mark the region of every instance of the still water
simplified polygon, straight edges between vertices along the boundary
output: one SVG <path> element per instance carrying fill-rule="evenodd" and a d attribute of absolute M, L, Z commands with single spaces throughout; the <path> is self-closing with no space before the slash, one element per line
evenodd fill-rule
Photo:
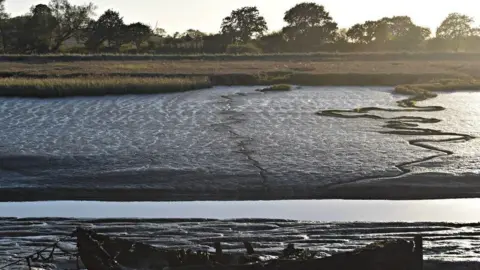
<path fill-rule="evenodd" d="M 32 218 L 37 217 L 76 218 L 173 218 L 188 219 L 194 218 L 217 219 L 240 219 L 244 218 L 263 219 L 278 219 L 299 220 L 323 222 L 454 222 L 459 223 L 480 222 L 480 199 L 457 199 L 453 200 L 391 201 L 334 200 L 303 200 L 281 201 L 241 201 L 221 202 L 217 201 L 187 202 L 93 202 L 71 201 L 26 202 L 14 203 L 0 203 L 0 217 Z"/>

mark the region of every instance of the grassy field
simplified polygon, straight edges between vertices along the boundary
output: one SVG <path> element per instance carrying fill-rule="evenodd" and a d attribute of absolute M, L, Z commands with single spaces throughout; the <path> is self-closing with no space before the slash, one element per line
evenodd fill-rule
<path fill-rule="evenodd" d="M 118 54 L 99 54 L 95 55 L 67 54 L 37 55 L 0 55 L 0 61 L 14 61 L 18 62 L 33 61 L 47 62 L 92 61 L 137 61 L 160 60 L 172 61 L 185 60 L 220 61 L 318 61 L 402 61 L 406 60 L 411 61 L 480 61 L 480 53 L 416 52 L 358 52 L 346 53 L 324 52 L 316 53 L 293 53 L 271 54 L 207 54 L 185 55 L 160 55 L 142 54 L 138 55 Z"/>
<path fill-rule="evenodd" d="M 346 62 L 338 61 L 327 62 L 307 61 L 287 61 L 283 62 L 273 61 L 210 61 L 184 60 L 172 61 L 161 60 L 157 61 L 96 61 L 32 63 L 22 62 L 0 62 L 0 77 L 15 76 L 25 77 L 30 76 L 70 76 L 103 75 L 157 76 L 164 75 L 201 75 L 224 74 L 253 74 L 277 72 L 324 74 L 425 74 L 447 75 L 480 77 L 480 61 L 360 61 L 350 61 Z"/>
<path fill-rule="evenodd" d="M 256 55 L 204 55 L 182 56 L 126 55 L 95 55 L 89 56 L 71 55 L 23 56 L 0 56 L 0 95 L 9 96 L 39 96 L 44 97 L 55 96 L 121 94 L 176 92 L 219 85 L 261 85 L 284 84 L 307 85 L 335 85 L 402 86 L 397 88 L 397 92 L 410 93 L 419 92 L 418 88 L 411 85 L 423 84 L 445 80 L 456 81 L 471 89 L 477 87 L 469 82 L 480 78 L 480 54 L 386 53 L 340 54 L 319 53 L 313 54 Z M 448 89 L 457 88 L 451 82 Z"/>

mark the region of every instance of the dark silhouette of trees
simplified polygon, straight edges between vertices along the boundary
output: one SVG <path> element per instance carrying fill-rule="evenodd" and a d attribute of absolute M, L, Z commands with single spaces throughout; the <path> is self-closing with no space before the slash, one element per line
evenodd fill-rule
<path fill-rule="evenodd" d="M 441 24 L 437 30 L 437 37 L 442 38 L 449 39 L 453 39 L 464 38 L 468 36 L 472 33 L 473 28 L 472 27 L 472 23 L 474 22 L 473 18 L 457 13 L 451 13 Z"/>
<path fill-rule="evenodd" d="M 91 3 L 83 5 L 73 5 L 67 0 L 51 0 L 49 6 L 55 19 L 57 24 L 53 32 L 53 42 L 51 50 L 55 52 L 58 51 L 62 44 L 67 40 L 73 37 L 77 33 L 87 26 L 90 21 L 90 16 L 94 14 L 95 6 Z"/>
<path fill-rule="evenodd" d="M 225 35 L 230 37 L 233 42 L 241 42 L 245 43 L 249 41 L 254 37 L 261 37 L 268 29 L 267 24 L 264 18 L 260 14 L 257 7 L 245 7 L 232 11 L 230 16 L 224 18 L 221 27 L 221 32 Z"/>
<path fill-rule="evenodd" d="M 6 36 L 5 27 L 6 22 L 9 16 L 8 15 L 5 10 L 5 0 L 0 0 L 0 35 L 2 46 L 3 52 L 7 52 L 6 45 L 6 43 L 5 43 L 8 37 Z"/>
<path fill-rule="evenodd" d="M 4 22 L 2 32 L 4 33 L 3 44 L 4 51 L 7 53 L 28 53 L 28 49 L 27 47 L 29 40 L 29 29 L 25 28 L 30 18 L 28 15 L 24 15 L 10 18 Z"/>
<path fill-rule="evenodd" d="M 213 35 L 208 35 L 203 37 L 203 52 L 206 53 L 211 53 L 226 52 L 227 47 L 231 42 L 230 38 L 226 35 L 222 34 L 211 34 Z"/>
<path fill-rule="evenodd" d="M 333 42 L 338 28 L 336 23 L 333 20 L 329 13 L 325 10 L 324 6 L 319 5 L 315 3 L 308 3 L 307 2 L 298 4 L 286 12 L 283 20 L 288 23 L 288 26 L 284 27 L 283 30 L 287 40 L 291 45 L 294 50 L 307 51 L 315 49 L 315 47 L 329 42 Z"/>
<path fill-rule="evenodd" d="M 53 16 L 52 11 L 47 5 L 39 4 L 31 8 L 31 12 L 32 14 L 27 23 L 26 28 L 30 29 L 28 45 L 28 51 L 36 53 L 48 53 L 52 44 L 53 36 L 53 32 L 58 24 L 56 18 Z"/>
<path fill-rule="evenodd" d="M 119 13 L 109 9 L 105 13 L 101 15 L 97 21 L 93 23 L 89 36 L 86 42 L 87 47 L 92 50 L 97 51 L 105 42 L 109 45 L 106 46 L 113 51 L 119 49 L 124 40 L 126 40 L 127 30 L 122 18 Z"/>
<path fill-rule="evenodd" d="M 436 34 L 437 38 L 441 39 L 445 42 L 449 42 L 455 45 L 455 50 L 459 50 L 462 44 L 462 41 L 465 41 L 468 37 L 472 36 L 476 32 L 472 25 L 474 21 L 473 18 L 469 17 L 469 16 L 457 13 L 451 13 L 441 24 L 438 28 Z"/>
<path fill-rule="evenodd" d="M 413 50 L 420 49 L 421 46 L 431 34 L 429 29 L 415 25 L 409 16 L 395 16 L 390 18 L 386 17 L 376 21 L 367 21 L 362 24 L 356 24 L 349 29 L 346 34 L 348 38 L 351 42 L 359 44 L 364 48 L 368 50 Z"/>
<path fill-rule="evenodd" d="M 272 53 L 279 53 L 285 51 L 287 46 L 286 40 L 283 32 L 281 31 L 277 31 L 279 32 L 275 32 L 262 36 L 259 40 L 260 47 L 262 48 L 263 52 Z"/>
<path fill-rule="evenodd" d="M 95 8 L 94 4 L 75 5 L 66 0 L 52 0 L 47 4 L 34 5 L 27 14 L 10 18 L 4 7 L 5 0 L 0 0 L 0 50 L 4 53 L 32 53 L 71 52 L 80 53 L 101 52 L 187 54 L 198 53 L 257 53 L 261 52 L 270 53 L 295 52 L 338 51 L 480 51 L 480 28 L 475 28 L 473 19 L 467 15 L 452 13 L 440 24 L 433 38 L 430 29 L 417 25 L 407 16 L 394 16 L 358 23 L 347 29 L 340 29 L 324 6 L 311 2 L 300 3 L 285 12 L 284 19 L 287 25 L 279 31 L 267 33 L 267 23 L 255 6 L 244 7 L 231 12 L 230 16 L 223 19 L 219 33 L 205 33 L 194 28 L 168 35 L 164 29 L 156 26 L 152 28 L 140 22 L 125 24 L 121 15 L 109 9 L 96 20 L 92 18 Z"/>
<path fill-rule="evenodd" d="M 142 43 L 146 42 L 151 36 L 152 36 L 153 32 L 150 27 L 146 25 L 139 22 L 138 23 L 134 23 L 127 26 L 127 31 L 128 31 L 127 35 L 128 37 L 127 39 L 131 42 L 135 44 L 137 51 L 140 51 Z"/>

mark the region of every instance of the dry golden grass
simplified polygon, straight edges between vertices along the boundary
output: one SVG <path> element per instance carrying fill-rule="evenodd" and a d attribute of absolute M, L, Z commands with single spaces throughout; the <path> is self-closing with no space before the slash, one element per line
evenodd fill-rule
<path fill-rule="evenodd" d="M 394 88 L 396 93 L 411 95 L 429 95 L 433 96 L 437 95 L 433 92 L 452 91 L 476 91 L 480 90 L 480 80 L 443 80 L 433 81 L 429 83 L 411 84 L 399 85 Z"/>
<path fill-rule="evenodd" d="M 396 90 L 405 93 L 418 90 L 416 86 L 403 86 L 447 79 L 459 79 L 463 82 L 480 79 L 480 61 L 455 60 L 447 61 L 408 60 L 398 61 L 341 61 L 337 60 L 325 61 L 297 61 L 249 60 L 161 60 L 70 61 L 60 61 L 0 62 L 0 78 L 13 77 L 17 79 L 0 79 L 0 96 L 56 96 L 155 93 L 183 91 L 207 87 L 211 85 L 261 85 L 284 84 L 311 85 L 383 85 L 387 86 L 403 85 Z M 469 90 L 475 86 L 468 85 Z M 449 89 L 456 86 L 448 85 Z M 428 89 L 429 92 L 437 89 Z"/>
<path fill-rule="evenodd" d="M 253 74 L 273 72 L 284 72 L 326 74 L 346 74 L 350 73 L 363 74 L 444 74 L 455 76 L 465 76 L 480 77 L 480 62 L 472 61 L 380 61 L 345 61 L 320 62 L 288 61 L 284 62 L 276 61 L 213 61 L 191 60 L 180 60 L 172 61 L 160 60 L 158 61 L 93 61 L 36 63 L 16 62 L 0 62 L 0 74 L 24 76 L 53 76 L 84 75 L 88 74 L 95 75 L 109 75 L 113 74 L 128 75 L 150 74 L 165 75 L 201 75 L 224 74 Z"/>
<path fill-rule="evenodd" d="M 0 79 L 0 96 L 58 97 L 69 96 L 117 95 L 122 94 L 147 94 L 177 92 L 206 88 L 211 87 L 210 80 L 206 77 L 176 78 L 145 78 L 113 77 L 87 77 L 83 78 L 56 78 L 38 79 L 16 78 L 8 78 Z"/>

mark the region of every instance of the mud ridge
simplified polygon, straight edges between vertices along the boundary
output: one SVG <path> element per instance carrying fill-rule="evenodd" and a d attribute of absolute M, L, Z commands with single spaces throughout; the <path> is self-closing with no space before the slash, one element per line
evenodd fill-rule
<path fill-rule="evenodd" d="M 420 124 L 434 124 L 443 121 L 436 118 L 427 118 L 415 116 L 384 117 L 368 113 L 373 111 L 394 112 L 432 112 L 446 110 L 441 106 L 417 106 L 416 102 L 428 100 L 436 97 L 436 95 L 431 95 L 421 94 L 398 101 L 396 105 L 402 108 L 398 109 L 389 109 L 377 107 L 366 107 L 348 110 L 326 110 L 315 113 L 320 116 L 344 118 L 363 118 L 384 121 L 386 122 L 382 127 L 390 130 L 377 131 L 382 134 L 386 134 L 406 136 L 447 136 L 450 138 L 442 139 L 412 139 L 408 140 L 408 144 L 421 148 L 437 152 L 437 154 L 431 156 L 397 164 L 395 166 L 400 172 L 394 176 L 388 176 L 380 175 L 356 178 L 351 181 L 338 184 L 327 185 L 327 187 L 337 186 L 366 180 L 385 179 L 397 178 L 405 175 L 411 173 L 410 166 L 418 164 L 443 156 L 449 156 L 455 154 L 452 151 L 429 145 L 425 143 L 454 142 L 466 142 L 476 138 L 472 136 L 465 134 L 446 132 L 440 130 L 424 128 L 419 128 Z"/>
<path fill-rule="evenodd" d="M 221 97 L 226 100 L 226 109 L 224 112 L 225 114 L 229 114 L 228 121 L 219 124 L 226 127 L 228 132 L 236 139 L 238 140 L 237 146 L 239 149 L 237 153 L 244 155 L 259 172 L 259 174 L 262 180 L 262 184 L 264 191 L 269 191 L 268 180 L 268 171 L 262 166 L 260 162 L 253 157 L 254 151 L 248 148 L 248 142 L 254 140 L 250 137 L 246 137 L 242 136 L 235 131 L 231 125 L 231 124 L 244 122 L 244 119 L 239 118 L 239 114 L 232 111 L 233 101 L 233 95 L 222 95 Z"/>

